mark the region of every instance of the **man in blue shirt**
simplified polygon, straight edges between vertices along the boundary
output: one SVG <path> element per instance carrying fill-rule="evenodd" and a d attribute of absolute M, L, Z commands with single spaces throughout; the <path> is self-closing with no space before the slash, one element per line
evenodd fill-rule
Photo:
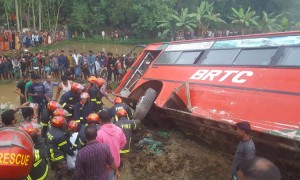
<path fill-rule="evenodd" d="M 64 54 L 64 50 L 61 50 L 61 52 L 59 56 L 58 57 L 58 62 L 59 68 L 60 78 L 62 74 L 63 76 L 63 71 L 67 70 L 68 68 L 69 70 L 69 63 L 66 56 Z"/>
<path fill-rule="evenodd" d="M 35 74 L 32 77 L 32 82 L 33 82 L 31 86 L 29 87 L 28 91 L 28 95 L 33 97 L 33 103 L 34 103 L 38 104 L 39 108 L 38 114 L 40 115 L 41 111 L 42 113 L 44 106 L 45 108 L 45 103 L 46 101 L 50 101 L 50 99 L 47 94 L 45 88 L 45 87 L 41 81 L 41 79 L 39 75 Z"/>
<path fill-rule="evenodd" d="M 95 74 L 95 65 L 96 57 L 91 49 L 89 52 L 89 55 L 87 56 L 88 66 L 90 74 L 90 76 L 94 76 Z"/>

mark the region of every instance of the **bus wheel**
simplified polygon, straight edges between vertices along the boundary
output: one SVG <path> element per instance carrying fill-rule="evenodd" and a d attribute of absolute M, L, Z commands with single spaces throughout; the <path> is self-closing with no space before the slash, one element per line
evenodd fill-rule
<path fill-rule="evenodd" d="M 150 88 L 148 88 L 143 96 L 140 98 L 133 115 L 133 119 L 137 119 L 142 120 L 145 118 L 153 104 L 156 98 L 157 93 L 154 89 Z"/>

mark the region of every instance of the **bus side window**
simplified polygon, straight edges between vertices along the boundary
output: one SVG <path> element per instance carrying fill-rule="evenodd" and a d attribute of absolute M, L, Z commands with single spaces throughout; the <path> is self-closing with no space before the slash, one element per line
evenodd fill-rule
<path fill-rule="evenodd" d="M 179 51 L 166 51 L 162 53 L 158 58 L 155 63 L 156 64 L 174 64 L 175 62 L 181 54 L 183 52 Z"/>
<path fill-rule="evenodd" d="M 300 60 L 299 62 L 300 52 L 300 47 L 289 47 L 287 48 L 286 48 L 283 54 L 279 60 L 277 64 L 277 66 L 300 66 Z"/>
<path fill-rule="evenodd" d="M 221 50 L 212 50 L 208 52 L 208 53 L 202 62 L 202 64 L 200 60 L 198 63 L 200 63 L 203 65 L 228 65 L 232 64 L 232 63 L 237 55 L 239 53 L 240 49 L 223 49 Z"/>
<path fill-rule="evenodd" d="M 174 63 L 177 64 L 194 64 L 194 63 L 198 58 L 202 51 L 193 51 L 191 52 L 183 52 L 176 62 Z"/>
<path fill-rule="evenodd" d="M 245 49 L 241 50 L 241 51 L 233 63 L 235 65 L 257 65 L 268 66 L 272 60 L 272 58 L 276 53 L 278 48 L 266 48 L 262 49 Z"/>

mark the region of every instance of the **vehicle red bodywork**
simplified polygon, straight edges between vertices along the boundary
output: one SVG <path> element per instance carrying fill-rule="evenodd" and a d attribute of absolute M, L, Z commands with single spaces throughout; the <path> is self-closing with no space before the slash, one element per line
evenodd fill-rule
<path fill-rule="evenodd" d="M 235 124 L 240 121 L 249 121 L 254 131 L 253 136 L 256 141 L 268 146 L 284 148 L 289 153 L 282 153 L 282 150 L 276 154 L 282 155 L 282 158 L 288 161 L 287 156 L 292 160 L 298 159 L 297 162 L 292 162 L 293 166 L 299 168 L 300 132 L 300 114 L 298 110 L 300 106 L 300 71 L 299 67 L 279 68 L 265 67 L 203 66 L 187 66 L 157 65 L 152 62 L 150 66 L 130 91 L 129 96 L 122 96 L 128 103 L 137 102 L 138 99 L 147 88 L 152 87 L 158 91 L 158 95 L 154 103 L 156 105 L 151 109 L 157 113 L 172 118 L 172 122 L 187 134 L 197 135 L 203 132 L 203 128 L 209 128 L 231 135 L 235 133 Z M 226 37 L 175 42 L 165 43 L 159 43 L 148 45 L 133 65 L 133 69 L 137 67 L 147 52 L 156 51 L 163 45 L 191 42 L 211 41 L 235 39 L 265 37 L 272 36 L 299 35 L 300 32 L 285 32 L 281 33 L 252 35 L 233 37 Z M 210 77 L 203 79 L 196 80 L 190 78 L 199 70 L 213 70 L 222 72 L 221 74 L 210 79 Z M 242 71 L 253 72 L 252 76 L 243 75 L 238 78 L 247 80 L 243 83 L 234 83 L 233 79 L 237 73 L 231 74 L 222 81 L 218 81 L 225 75 L 224 71 L 240 72 Z M 168 103 L 173 98 L 179 98 L 187 110 L 177 109 L 169 106 Z M 114 93 L 120 94 L 126 83 L 132 75 L 133 70 L 129 70 Z M 159 88 L 155 88 L 159 81 Z"/>

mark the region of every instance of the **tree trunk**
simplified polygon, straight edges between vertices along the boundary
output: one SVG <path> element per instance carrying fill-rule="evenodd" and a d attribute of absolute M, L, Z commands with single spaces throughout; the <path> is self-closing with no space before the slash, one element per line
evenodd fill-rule
<path fill-rule="evenodd" d="M 5 10 L 7 23 L 7 27 L 8 31 L 10 28 L 9 19 L 9 15 L 7 11 L 7 6 L 5 6 Z"/>
<path fill-rule="evenodd" d="M 23 17 L 22 4 L 22 0 L 20 3 L 19 9 L 20 23 L 20 29 L 23 30 Z"/>
<path fill-rule="evenodd" d="M 35 15 L 34 4 L 34 0 L 32 0 L 32 12 L 33 22 L 33 26 L 35 32 L 36 30 L 36 26 Z"/>
<path fill-rule="evenodd" d="M 42 27 L 42 11 L 41 13 L 42 9 L 42 4 L 41 0 L 39 0 L 39 31 L 41 31 Z"/>
<path fill-rule="evenodd" d="M 17 31 L 20 32 L 20 27 L 19 14 L 18 0 L 15 0 L 15 4 L 16 16 L 17 27 Z"/>
<path fill-rule="evenodd" d="M 30 7 L 28 4 L 27 15 L 27 20 L 26 18 L 27 22 L 27 28 L 30 28 L 31 30 L 30 23 L 30 17 L 29 19 L 30 15 Z"/>
<path fill-rule="evenodd" d="M 58 7 L 56 18 L 55 29 L 54 31 L 56 32 L 57 29 L 59 16 L 60 10 L 64 2 L 64 0 L 62 0 Z"/>

